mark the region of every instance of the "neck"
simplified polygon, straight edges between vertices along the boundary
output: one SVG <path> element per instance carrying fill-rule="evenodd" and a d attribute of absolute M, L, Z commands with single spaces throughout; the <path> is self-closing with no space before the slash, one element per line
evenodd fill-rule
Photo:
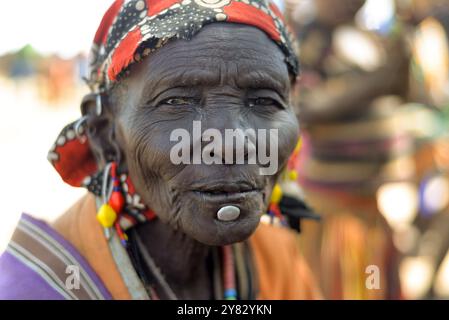
<path fill-rule="evenodd" d="M 207 264 L 208 257 L 212 248 L 200 243 L 181 232 L 176 230 L 157 219 L 137 228 L 137 232 L 150 256 L 151 256 L 167 282 L 178 297 L 188 299 L 192 298 L 199 299 L 207 299 L 211 298 L 211 276 Z"/>

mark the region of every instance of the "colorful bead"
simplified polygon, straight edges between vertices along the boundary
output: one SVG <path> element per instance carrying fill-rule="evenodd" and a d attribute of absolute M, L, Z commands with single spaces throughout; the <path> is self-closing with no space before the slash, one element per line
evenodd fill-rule
<path fill-rule="evenodd" d="M 97 214 L 97 219 L 104 228 L 108 228 L 112 227 L 114 223 L 117 218 L 117 214 L 111 206 L 107 204 L 103 204 L 100 208 Z"/>
<path fill-rule="evenodd" d="M 298 175 L 297 171 L 293 170 L 291 170 L 290 172 L 289 170 L 288 176 L 289 180 L 294 181 L 296 181 L 298 179 Z"/>
<path fill-rule="evenodd" d="M 232 289 L 226 289 L 224 293 L 224 298 L 227 300 L 236 300 L 237 298 L 237 291 L 235 289 L 231 288 Z"/>
<path fill-rule="evenodd" d="M 276 184 L 273 189 L 271 196 L 271 198 L 270 202 L 273 203 L 277 204 L 281 201 L 282 195 L 282 190 L 279 184 Z"/>
<path fill-rule="evenodd" d="M 273 203 L 271 203 L 268 209 L 270 213 L 271 214 L 276 217 L 281 218 L 282 216 L 282 214 L 278 205 L 279 204 Z"/>
<path fill-rule="evenodd" d="M 230 245 L 222 246 L 223 260 L 223 278 L 224 292 L 223 292 L 225 300 L 236 300 L 237 298 L 236 284 L 235 275 L 235 267 L 232 247 Z"/>
<path fill-rule="evenodd" d="M 128 240 L 128 236 L 127 235 L 122 229 L 119 222 L 116 222 L 114 225 L 118 236 L 123 247 L 127 247 Z"/>
<path fill-rule="evenodd" d="M 300 152 L 302 145 L 302 138 L 300 137 L 296 145 L 293 153 L 296 154 Z"/>
<path fill-rule="evenodd" d="M 156 214 L 150 209 L 149 209 L 147 210 L 146 210 L 143 214 L 146 218 L 149 222 L 150 221 L 156 218 Z"/>
<path fill-rule="evenodd" d="M 125 200 L 121 192 L 117 191 L 113 191 L 109 200 L 109 204 L 116 213 L 120 213 L 123 209 L 125 202 Z"/>

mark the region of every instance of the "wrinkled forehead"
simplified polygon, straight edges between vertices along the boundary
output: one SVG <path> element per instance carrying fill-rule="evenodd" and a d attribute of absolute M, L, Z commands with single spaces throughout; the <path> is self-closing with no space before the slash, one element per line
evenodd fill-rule
<path fill-rule="evenodd" d="M 261 87 L 268 82 L 279 91 L 284 91 L 290 87 L 291 78 L 284 60 L 284 54 L 265 34 L 256 28 L 250 26 L 237 24 L 221 24 L 217 23 L 206 26 L 190 41 L 178 39 L 172 41 L 150 56 L 143 58 L 143 61 L 132 66 L 124 77 L 117 82 L 128 82 L 128 87 L 133 86 L 154 88 L 159 87 L 189 87 L 202 86 L 209 87 L 215 85 L 232 84 L 238 87 L 257 86 Z"/>
<path fill-rule="evenodd" d="M 133 0 L 129 1 L 117 0 L 106 13 L 96 34 L 91 54 L 91 72 L 89 83 L 93 89 L 100 87 L 106 89 L 119 79 L 130 66 L 143 60 L 143 58 L 155 52 L 174 39 L 190 40 L 195 37 L 202 28 L 214 22 L 250 25 L 264 32 L 272 42 L 279 47 L 284 56 L 284 61 L 292 74 L 297 74 L 298 69 L 293 38 L 285 26 L 283 17 L 275 5 L 266 0 Z"/>

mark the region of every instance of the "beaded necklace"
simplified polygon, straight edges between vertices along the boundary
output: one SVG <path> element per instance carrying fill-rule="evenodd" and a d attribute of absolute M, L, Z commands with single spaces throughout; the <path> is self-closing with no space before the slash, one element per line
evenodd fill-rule
<path fill-rule="evenodd" d="M 149 254 L 145 246 L 135 230 L 131 230 L 133 240 L 134 238 L 137 250 L 138 248 L 138 252 L 131 250 L 130 255 L 134 256 L 133 262 L 138 273 L 147 290 L 148 293 L 152 300 L 160 300 L 155 285 L 151 285 L 151 283 L 148 279 L 148 276 L 143 269 L 142 262 L 147 268 L 151 274 L 151 276 L 157 283 L 156 285 L 160 287 L 166 297 L 171 300 L 178 300 L 178 298 L 166 280 L 161 270 L 159 269 L 154 260 Z M 215 280 L 219 280 L 220 284 L 213 280 L 214 291 L 222 289 L 224 290 L 219 295 L 215 294 L 215 299 L 221 299 L 222 297 L 227 300 L 236 300 L 239 295 L 238 294 L 236 283 L 236 274 L 233 250 L 232 246 L 229 245 L 218 248 L 222 253 L 222 260 L 221 267 L 222 275 L 221 279 L 213 279 Z M 137 255 L 141 256 L 143 261 L 138 260 Z"/>

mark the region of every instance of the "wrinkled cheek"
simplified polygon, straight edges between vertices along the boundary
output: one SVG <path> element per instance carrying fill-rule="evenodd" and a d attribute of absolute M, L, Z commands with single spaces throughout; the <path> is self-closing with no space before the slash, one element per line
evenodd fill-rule
<path fill-rule="evenodd" d="M 169 152 L 167 148 L 157 147 L 161 145 L 153 141 L 155 140 L 146 139 L 144 144 L 130 144 L 130 149 L 128 153 L 128 162 L 129 173 L 137 192 L 142 198 L 143 202 L 154 211 L 163 222 L 172 223 L 177 211 L 178 196 L 175 191 L 171 186 L 171 180 L 183 167 L 174 165 L 170 161 Z"/>
<path fill-rule="evenodd" d="M 292 121 L 284 124 L 280 127 L 278 135 L 278 149 L 277 147 L 279 169 L 281 169 L 287 162 L 294 150 L 300 136 L 299 131 L 299 126 L 296 121 Z"/>
<path fill-rule="evenodd" d="M 155 174 L 147 169 L 152 167 L 151 164 L 148 149 L 143 142 L 143 138 L 141 138 L 131 130 L 120 130 L 120 137 L 118 137 L 124 156 L 122 160 L 122 168 L 127 171 L 135 188 L 137 193 L 141 196 L 145 204 L 151 207 L 148 202 L 149 202 L 151 193 L 149 187 L 153 185 L 156 180 Z"/>
<path fill-rule="evenodd" d="M 171 193 L 169 185 L 170 177 L 176 172 L 177 168 L 173 168 L 169 157 L 170 151 L 169 146 L 166 140 L 166 134 L 152 122 L 148 121 L 150 117 L 144 114 L 137 115 L 124 112 L 117 120 L 116 127 L 117 138 L 123 153 L 123 166 L 129 175 L 137 193 L 141 198 L 143 203 L 150 208 L 164 221 L 170 220 L 173 195 Z"/>

